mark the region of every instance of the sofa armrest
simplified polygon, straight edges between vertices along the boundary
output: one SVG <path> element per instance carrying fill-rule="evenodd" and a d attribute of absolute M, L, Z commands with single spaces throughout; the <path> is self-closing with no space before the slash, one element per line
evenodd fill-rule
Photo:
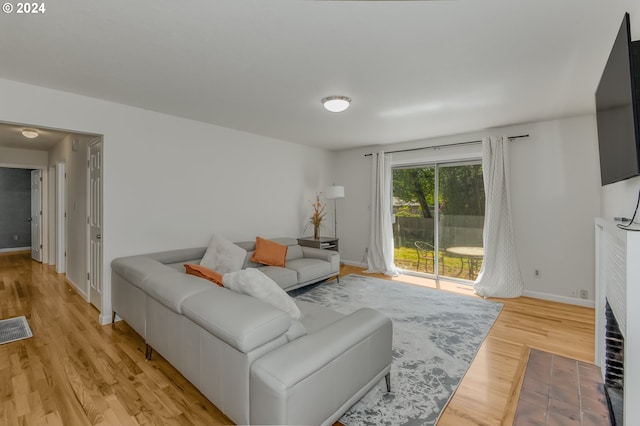
<path fill-rule="evenodd" d="M 338 252 L 333 250 L 320 249 L 311 247 L 302 246 L 303 257 L 307 258 L 311 258 L 323 260 L 329 262 L 331 265 L 331 271 L 337 274 L 340 269 L 340 256 Z"/>
<path fill-rule="evenodd" d="M 300 338 L 261 357 L 252 364 L 250 378 L 251 424 L 323 424 L 329 419 L 336 419 L 389 371 L 392 360 L 392 321 L 380 312 L 367 308 L 363 308 L 343 318 L 312 334 Z"/>

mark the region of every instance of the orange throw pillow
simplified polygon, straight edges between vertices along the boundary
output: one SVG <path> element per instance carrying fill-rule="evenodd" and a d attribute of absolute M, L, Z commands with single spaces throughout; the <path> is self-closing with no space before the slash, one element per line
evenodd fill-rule
<path fill-rule="evenodd" d="M 251 261 L 271 266 L 278 266 L 285 267 L 286 263 L 286 258 L 288 246 L 280 244 L 274 241 L 261 238 L 262 237 L 256 237 L 256 248 L 251 260 Z"/>
<path fill-rule="evenodd" d="M 206 279 L 220 286 L 220 287 L 224 287 L 222 281 L 222 275 L 217 272 L 200 265 L 194 264 L 184 264 L 185 270 L 187 274 L 193 275 L 202 278 Z"/>

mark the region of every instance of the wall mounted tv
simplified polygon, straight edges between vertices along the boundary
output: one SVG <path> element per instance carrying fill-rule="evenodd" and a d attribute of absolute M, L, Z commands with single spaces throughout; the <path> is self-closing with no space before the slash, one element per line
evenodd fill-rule
<path fill-rule="evenodd" d="M 596 93 L 596 110 L 599 146 L 601 178 L 602 186 L 640 175 L 640 41 L 632 42 L 630 35 L 630 23 L 629 14 L 625 14 L 599 83 Z"/>

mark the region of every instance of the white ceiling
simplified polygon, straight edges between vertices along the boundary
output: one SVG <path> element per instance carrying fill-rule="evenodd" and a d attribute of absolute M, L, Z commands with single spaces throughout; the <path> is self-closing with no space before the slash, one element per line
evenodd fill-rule
<path fill-rule="evenodd" d="M 48 151 L 70 133 L 68 132 L 59 131 L 41 128 L 37 128 L 39 135 L 37 138 L 31 139 L 22 136 L 21 131 L 27 129 L 34 129 L 34 127 L 14 124 L 0 123 L 0 146 L 11 148 L 27 149 L 34 150 L 43 150 Z"/>
<path fill-rule="evenodd" d="M 624 11 L 629 9 L 635 29 L 640 22 L 640 2 L 628 0 L 368 1 L 197 0 L 185 1 L 152 0 L 134 1 L 59 0 L 47 3 L 44 15 L 0 15 L 0 77 L 122 103 L 302 144 L 334 149 L 407 141 L 525 122 L 594 112 L 594 92 Z M 319 99 L 329 95 L 346 95 L 353 99 L 351 108 L 340 115 L 323 111 Z"/>

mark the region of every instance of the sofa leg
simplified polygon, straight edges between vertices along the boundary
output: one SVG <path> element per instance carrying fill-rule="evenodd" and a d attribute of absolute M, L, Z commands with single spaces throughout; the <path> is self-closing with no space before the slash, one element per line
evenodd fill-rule
<path fill-rule="evenodd" d="M 387 392 L 391 392 L 391 391 L 390 373 L 390 372 L 385 375 L 385 380 L 386 384 Z"/>
<path fill-rule="evenodd" d="M 112 311 L 112 324 L 115 323 L 116 313 L 115 311 Z"/>
<path fill-rule="evenodd" d="M 336 275 L 337 283 L 340 283 L 340 276 L 338 275 Z"/>
<path fill-rule="evenodd" d="M 151 346 L 149 344 L 145 343 L 145 360 L 149 361 L 150 360 L 151 360 L 153 350 Z"/>

